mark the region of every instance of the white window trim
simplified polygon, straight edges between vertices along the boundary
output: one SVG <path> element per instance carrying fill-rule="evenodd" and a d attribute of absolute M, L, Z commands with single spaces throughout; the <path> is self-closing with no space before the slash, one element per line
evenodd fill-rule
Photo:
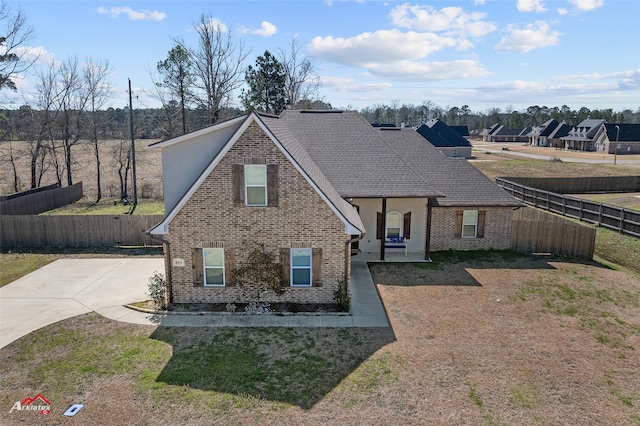
<path fill-rule="evenodd" d="M 311 248 L 290 248 L 290 287 L 313 287 L 313 253 Z M 303 250 L 308 251 L 309 259 L 309 266 L 303 266 L 305 267 L 298 266 L 294 266 L 293 257 L 294 250 Z M 308 270 L 309 272 L 310 281 L 309 284 L 294 284 L 294 270 L 299 270 L 301 269 Z"/>
<path fill-rule="evenodd" d="M 403 237 L 403 232 L 404 218 L 403 214 L 400 213 L 396 211 L 390 211 L 392 212 L 387 212 L 387 216 L 385 219 L 385 238 L 390 238 L 388 234 L 389 225 L 389 221 L 388 219 L 390 214 L 397 214 L 399 217 L 399 233 L 398 237 Z"/>
<path fill-rule="evenodd" d="M 245 173 L 244 177 L 245 205 L 249 207 L 255 207 L 266 206 L 268 205 L 267 182 L 268 177 L 267 176 L 267 166 L 264 164 L 244 164 L 244 173 Z M 262 167 L 264 170 L 264 185 L 251 185 L 247 183 L 246 172 L 247 174 L 247 167 Z M 264 188 L 265 200 L 264 204 L 249 204 L 248 189 L 249 187 L 260 188 Z"/>
<path fill-rule="evenodd" d="M 463 213 L 461 236 L 463 238 L 477 238 L 478 224 L 478 218 L 479 214 L 478 210 L 464 210 Z M 470 213 L 475 212 L 475 221 L 473 224 L 469 223 L 465 223 L 465 217 L 468 212 Z M 472 225 L 474 226 L 474 230 L 473 235 L 465 235 L 465 225 L 468 226 Z"/>
<path fill-rule="evenodd" d="M 225 258 L 224 248 L 203 248 L 202 251 L 203 273 L 203 281 L 205 287 L 226 287 Z M 222 266 L 220 267 L 216 266 L 214 267 L 206 265 L 205 258 L 205 254 L 206 250 L 222 250 Z M 222 278 L 223 276 L 222 284 L 207 284 L 207 269 L 222 269 Z"/>

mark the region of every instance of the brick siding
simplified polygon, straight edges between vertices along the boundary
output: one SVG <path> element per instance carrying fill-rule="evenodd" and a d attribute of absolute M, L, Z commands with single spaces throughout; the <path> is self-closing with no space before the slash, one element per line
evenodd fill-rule
<path fill-rule="evenodd" d="M 345 257 L 349 253 L 344 249 L 348 237 L 344 232 L 344 225 L 336 215 L 286 157 L 256 123 L 252 123 L 178 213 L 169 226 L 168 240 L 172 259 L 180 258 L 185 260 L 185 267 L 171 267 L 173 299 L 174 303 L 226 303 L 256 301 L 257 287 L 243 288 L 238 286 L 218 287 L 193 286 L 191 249 L 195 247 L 205 247 L 212 242 L 223 245 L 226 253 L 230 251 L 234 253 L 236 267 L 247 259 L 241 248 L 244 241 L 261 243 L 278 259 L 279 249 L 300 245 L 322 249 L 322 286 L 305 288 L 287 288 L 284 294 L 279 296 L 271 291 L 265 291 L 260 294 L 260 301 L 276 302 L 287 301 L 297 303 L 333 303 L 338 281 L 345 278 Z M 242 164 L 249 158 L 266 158 L 266 164 L 278 164 L 278 207 L 233 207 L 232 168 L 233 164 Z"/>
<path fill-rule="evenodd" d="M 510 249 L 511 243 L 511 227 L 513 212 L 512 207 L 504 208 L 498 208 L 490 207 L 484 208 L 478 207 L 466 208 L 468 210 L 482 210 L 486 211 L 484 238 L 456 238 L 455 234 L 456 230 L 456 212 L 465 208 L 457 207 L 438 207 L 433 209 L 432 214 L 431 241 L 431 250 L 434 251 L 451 249 L 456 250 Z"/>

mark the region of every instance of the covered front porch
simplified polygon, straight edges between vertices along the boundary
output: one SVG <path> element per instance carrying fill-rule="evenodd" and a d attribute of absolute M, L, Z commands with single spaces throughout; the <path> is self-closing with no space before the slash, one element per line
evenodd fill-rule
<path fill-rule="evenodd" d="M 422 261 L 429 261 L 429 257 L 431 234 L 431 222 L 433 198 L 423 197 L 404 197 L 390 198 L 383 197 L 381 198 L 355 198 L 348 200 L 356 207 L 364 225 L 368 231 L 364 238 L 352 244 L 352 253 L 365 255 L 373 260 L 374 256 L 379 261 L 395 261 L 400 262 L 421 260 Z"/>

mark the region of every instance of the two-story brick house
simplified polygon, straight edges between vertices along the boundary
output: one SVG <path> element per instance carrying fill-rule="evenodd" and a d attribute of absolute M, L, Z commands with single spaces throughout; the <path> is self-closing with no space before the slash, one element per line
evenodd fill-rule
<path fill-rule="evenodd" d="M 509 248 L 510 243 L 511 213 L 520 203 L 487 179 L 464 159 L 448 159 L 412 129 L 374 128 L 356 111 L 287 111 L 279 117 L 253 113 L 151 146 L 162 149 L 166 217 L 149 232 L 165 241 L 166 266 L 172 301 L 178 303 L 242 302 L 247 289 L 238 287 L 231 278 L 233 268 L 246 260 L 243 242 L 256 242 L 279 259 L 287 285 L 283 294 L 264 293 L 261 299 L 272 302 L 332 303 L 338 283 L 343 280 L 348 283 L 352 244 L 358 240 L 358 250 L 378 254 L 383 260 L 387 251 L 398 251 L 428 258 L 431 249 L 449 249 Z"/>

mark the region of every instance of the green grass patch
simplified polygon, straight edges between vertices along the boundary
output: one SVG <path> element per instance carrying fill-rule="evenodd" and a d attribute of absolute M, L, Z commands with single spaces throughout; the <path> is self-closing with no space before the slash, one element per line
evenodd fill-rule
<path fill-rule="evenodd" d="M 595 245 L 595 254 L 599 257 L 603 259 L 632 270 L 640 274 L 640 238 L 625 235 L 605 228 L 599 227 L 597 229 Z"/>
<path fill-rule="evenodd" d="M 180 407 L 184 409 L 205 409 L 211 416 L 229 416 L 229 410 L 244 410 L 251 407 L 266 411 L 293 406 L 308 409 L 338 385 L 354 389 L 366 388 L 370 390 L 388 383 L 400 370 L 399 360 L 386 353 L 375 354 L 394 339 L 391 329 L 334 329 L 163 327 L 153 330 L 108 320 L 96 314 L 88 314 L 57 323 L 36 331 L 11 344 L 0 356 L 0 391 L 20 388 L 42 393 L 58 401 L 66 401 L 70 396 L 81 401 L 83 393 L 102 381 L 120 378 L 133 382 L 136 394 L 153 401 L 153 407 Z"/>
<path fill-rule="evenodd" d="M 473 162 L 472 164 L 485 175 L 492 179 L 496 177 L 568 177 L 581 176 L 585 177 L 608 176 L 632 176 L 638 174 L 638 168 L 632 166 L 571 162 L 556 162 L 545 160 L 537 160 L 529 159 L 527 160 L 506 160 Z"/>
<path fill-rule="evenodd" d="M 41 254 L 19 253 L 4 253 L 0 255 L 0 287 L 10 283 L 25 275 L 26 275 L 52 262 L 60 257 L 60 255 L 54 254 Z"/>
<path fill-rule="evenodd" d="M 102 200 L 98 203 L 93 202 L 83 198 L 77 202 L 52 210 L 42 213 L 42 215 L 123 215 L 128 214 L 131 209 L 131 205 L 123 205 L 117 200 Z M 160 200 L 139 199 L 133 215 L 160 215 L 164 214 L 164 202 Z"/>
<path fill-rule="evenodd" d="M 530 409 L 535 408 L 538 406 L 541 396 L 541 392 L 539 388 L 534 384 L 530 382 L 520 382 L 522 383 L 517 383 L 515 387 L 511 389 L 511 393 L 514 403 L 524 408 Z"/>

